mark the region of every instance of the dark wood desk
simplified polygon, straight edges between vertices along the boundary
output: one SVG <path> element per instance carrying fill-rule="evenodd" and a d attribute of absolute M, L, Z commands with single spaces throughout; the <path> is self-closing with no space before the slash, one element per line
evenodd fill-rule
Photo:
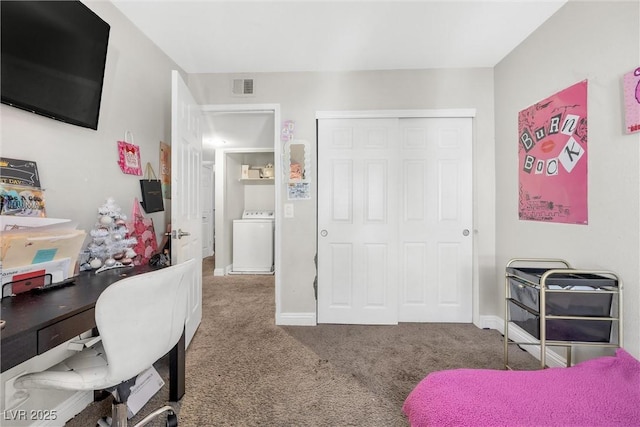
<path fill-rule="evenodd" d="M 80 334 L 96 327 L 94 314 L 95 304 L 99 296 L 108 286 L 125 277 L 151 271 L 155 269 L 146 265 L 129 268 L 117 268 L 96 274 L 92 271 L 82 272 L 76 277 L 73 284 L 58 288 L 38 291 L 32 291 L 11 297 L 3 298 L 0 304 L 0 318 L 7 322 L 1 332 L 0 353 L 0 365 L 3 372 L 53 348 Z M 182 338 L 170 352 L 170 401 L 178 401 L 185 393 L 185 338 L 183 333 Z"/>

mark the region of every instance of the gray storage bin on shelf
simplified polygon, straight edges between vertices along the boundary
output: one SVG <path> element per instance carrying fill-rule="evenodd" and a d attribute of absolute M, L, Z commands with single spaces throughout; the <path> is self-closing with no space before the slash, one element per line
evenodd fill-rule
<path fill-rule="evenodd" d="M 562 319 L 550 319 L 546 321 L 546 339 L 552 341 L 609 342 L 610 338 L 612 322 L 608 320 Z M 512 322 L 520 327 L 537 339 L 540 339 L 540 314 L 532 311 L 513 301 L 509 301 L 509 315 Z"/>
<path fill-rule="evenodd" d="M 594 274 L 577 274 L 568 272 L 552 274 L 546 281 L 547 289 L 568 291 L 548 293 L 546 297 L 546 313 L 550 315 L 597 316 L 609 316 L 611 307 L 612 297 L 611 293 L 598 294 L 578 292 L 580 290 L 610 290 L 618 287 L 617 280 Z M 540 313 L 540 277 L 550 269 L 530 268 L 507 268 L 511 298 Z"/>

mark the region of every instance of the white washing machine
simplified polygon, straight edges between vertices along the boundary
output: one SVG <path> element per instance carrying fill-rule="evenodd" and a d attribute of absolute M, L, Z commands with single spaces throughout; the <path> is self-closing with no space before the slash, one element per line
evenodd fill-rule
<path fill-rule="evenodd" d="M 233 220 L 233 246 L 232 273 L 241 274 L 272 274 L 274 271 L 274 211 L 270 210 L 245 210 L 241 219 Z"/>

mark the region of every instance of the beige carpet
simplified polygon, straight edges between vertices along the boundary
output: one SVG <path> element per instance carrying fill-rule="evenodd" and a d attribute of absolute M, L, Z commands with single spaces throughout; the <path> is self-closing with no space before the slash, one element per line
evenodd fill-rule
<path fill-rule="evenodd" d="M 204 290 L 204 310 L 210 313 L 203 321 L 198 332 L 198 340 L 194 341 L 187 356 L 187 393 L 182 402 L 180 421 L 187 426 L 211 425 L 297 426 L 322 425 L 330 426 L 351 425 L 392 425 L 400 423 L 402 419 L 391 403 L 371 392 L 350 375 L 345 375 L 325 359 L 320 357 L 281 328 L 274 326 L 274 297 L 272 276 L 234 276 L 220 279 Z"/>
<path fill-rule="evenodd" d="M 469 324 L 401 324 L 396 326 L 321 325 L 314 327 L 276 327 L 274 320 L 274 276 L 239 275 L 222 277 L 212 277 L 212 259 L 204 263 L 203 298 L 203 320 L 187 352 L 186 394 L 177 406 L 181 426 L 407 426 L 401 410 L 402 403 L 413 387 L 431 371 L 462 367 L 502 369 L 502 339 L 499 332 L 479 329 Z M 108 398 L 106 402 L 94 403 L 67 425 L 89 427 L 99 414 L 108 412 Z M 510 362 L 524 369 L 535 369 L 538 365 L 534 358 L 516 347 L 511 347 Z M 164 404 L 169 395 L 166 385 L 141 412 L 146 413 Z M 166 359 L 155 365 L 166 378 Z M 162 426 L 163 421 L 151 425 Z"/>

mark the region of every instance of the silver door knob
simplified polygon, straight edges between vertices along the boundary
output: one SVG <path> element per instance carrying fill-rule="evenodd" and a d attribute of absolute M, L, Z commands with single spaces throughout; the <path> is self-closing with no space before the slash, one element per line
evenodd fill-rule
<path fill-rule="evenodd" d="M 326 237 L 328 235 L 328 231 L 326 230 L 321 230 L 320 234 L 322 237 Z"/>
<path fill-rule="evenodd" d="M 184 232 L 180 229 L 176 230 L 178 231 L 174 230 L 171 233 L 172 238 L 175 239 L 179 239 L 185 236 L 190 236 L 190 233 L 188 232 Z"/>
<path fill-rule="evenodd" d="M 464 237 L 465 236 L 467 236 L 471 233 L 470 232 L 468 229 L 464 229 L 462 233 Z"/>

